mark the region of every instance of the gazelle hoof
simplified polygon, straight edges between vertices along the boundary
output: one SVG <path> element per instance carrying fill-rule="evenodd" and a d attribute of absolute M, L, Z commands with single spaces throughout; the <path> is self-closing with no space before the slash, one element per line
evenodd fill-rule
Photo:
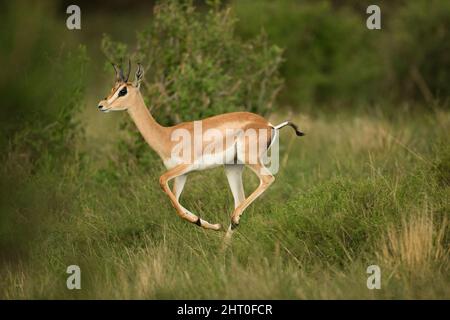
<path fill-rule="evenodd" d="M 209 229 L 217 231 L 221 229 L 221 225 L 219 224 L 212 224 L 206 221 L 202 220 L 201 219 L 201 224 L 197 224 L 200 226 L 204 228 L 205 229 Z"/>
<path fill-rule="evenodd" d="M 221 229 L 221 225 L 219 224 L 212 224 L 210 228 L 211 229 L 217 231 Z"/>

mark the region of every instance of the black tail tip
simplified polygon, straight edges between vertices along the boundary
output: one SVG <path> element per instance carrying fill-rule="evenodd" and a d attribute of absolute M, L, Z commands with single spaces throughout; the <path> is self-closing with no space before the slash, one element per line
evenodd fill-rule
<path fill-rule="evenodd" d="M 296 130 L 296 135 L 299 136 L 303 136 L 306 134 L 298 130 Z"/>

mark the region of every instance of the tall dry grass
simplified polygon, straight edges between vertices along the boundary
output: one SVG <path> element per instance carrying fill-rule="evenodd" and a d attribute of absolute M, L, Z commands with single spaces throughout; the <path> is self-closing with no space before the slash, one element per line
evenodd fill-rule
<path fill-rule="evenodd" d="M 448 223 L 446 215 L 443 220 L 437 222 L 427 208 L 423 211 L 406 217 L 401 217 L 401 226 L 392 225 L 388 226 L 386 233 L 383 237 L 381 248 L 378 257 L 384 264 L 395 270 L 400 269 L 401 272 L 409 272 L 418 275 L 426 275 L 434 269 L 442 267 L 448 268 L 449 248 L 444 246 L 444 238 L 448 230 Z"/>
<path fill-rule="evenodd" d="M 448 123 L 449 113 L 431 114 L 395 118 L 363 113 L 348 115 L 298 116 L 293 118 L 307 134 L 303 139 L 291 139 L 292 132 L 286 129 L 281 134 L 281 168 L 271 189 L 246 210 L 229 250 L 224 253 L 220 252 L 223 234 L 201 230 L 178 219 L 169 202 L 159 188 L 158 176 L 164 170 L 157 160 L 152 167 L 123 167 L 120 162 L 113 161 L 108 165 L 93 160 L 100 157 L 115 158 L 111 151 L 86 150 L 96 156 L 82 164 L 77 160 L 65 163 L 63 171 L 42 173 L 34 178 L 27 193 L 46 188 L 32 204 L 38 204 L 40 220 L 33 224 L 33 238 L 27 242 L 27 253 L 18 261 L 0 265 L 0 297 L 5 298 L 48 298 L 211 299 L 215 298 L 280 299 L 313 299 L 366 298 L 371 299 L 450 298 L 448 251 L 449 236 L 448 219 L 450 207 L 445 173 L 446 163 L 445 141 L 450 129 L 438 123 Z M 188 179 L 181 203 L 201 216 L 226 225 L 234 205 L 222 169 L 218 169 L 195 174 Z M 82 289 L 70 291 L 65 287 L 66 266 L 77 263 L 82 269 Z M 380 265 L 382 274 L 382 290 L 369 290 L 366 286 L 367 276 L 366 267 L 373 264 Z M 251 172 L 244 171 L 246 194 L 257 186 L 257 181 Z M 284 120 L 282 114 L 274 117 L 273 122 Z M 115 132 L 110 128 L 104 128 L 105 132 Z"/>

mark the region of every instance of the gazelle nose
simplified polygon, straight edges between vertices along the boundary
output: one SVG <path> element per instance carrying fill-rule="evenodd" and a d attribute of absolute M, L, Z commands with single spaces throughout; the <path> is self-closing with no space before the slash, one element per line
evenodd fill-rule
<path fill-rule="evenodd" d="M 104 107 L 102 105 L 98 105 L 98 109 L 102 109 Z"/>

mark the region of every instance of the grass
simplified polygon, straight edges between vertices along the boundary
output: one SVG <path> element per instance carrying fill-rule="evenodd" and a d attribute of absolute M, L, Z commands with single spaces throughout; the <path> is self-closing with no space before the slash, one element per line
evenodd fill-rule
<path fill-rule="evenodd" d="M 284 129 L 281 138 L 281 168 L 268 192 L 246 210 L 228 252 L 220 252 L 223 233 L 202 230 L 179 219 L 158 184 L 158 176 L 164 171 L 158 159 L 149 167 L 136 167 L 123 162 L 114 148 L 96 148 L 89 136 L 80 144 L 83 156 L 74 156 L 63 163 L 51 162 L 35 173 L 30 173 L 29 164 L 17 160 L 17 155 L 11 154 L 3 169 L 13 173 L 2 185 L 2 211 L 10 213 L 1 223 L 0 297 L 8 299 L 50 298 L 217 299 L 377 299 L 450 298 L 449 255 L 449 157 L 450 113 L 441 111 L 393 116 L 374 111 L 335 115 L 297 116 L 295 120 L 308 135 L 297 139 L 289 129 Z M 210 221 L 227 225 L 233 204 L 222 169 L 190 175 L 181 200 L 184 206 Z M 82 290 L 66 290 L 66 267 L 72 264 L 81 266 Z M 381 290 L 368 290 L 366 268 L 373 264 L 380 265 L 382 274 Z M 249 171 L 245 171 L 246 194 L 256 187 L 257 181 Z M 284 120 L 282 116 L 275 116 L 273 122 Z"/>

